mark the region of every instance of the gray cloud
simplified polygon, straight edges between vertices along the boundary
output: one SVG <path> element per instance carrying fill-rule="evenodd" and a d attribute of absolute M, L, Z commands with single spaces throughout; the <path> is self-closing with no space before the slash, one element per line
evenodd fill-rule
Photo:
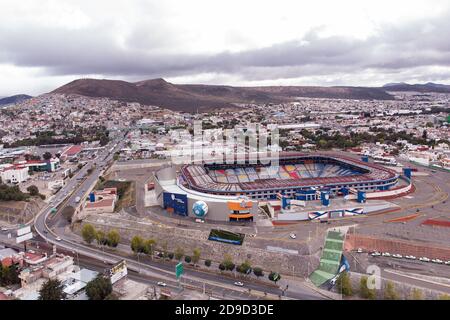
<path fill-rule="evenodd" d="M 158 28 L 158 21 L 151 21 L 137 24 L 132 32 L 126 35 L 124 41 L 120 42 L 115 35 L 113 26 L 106 23 L 99 23 L 87 28 L 68 30 L 42 26 L 35 27 L 31 30 L 27 25 L 0 28 L 0 63 L 10 64 L 22 67 L 41 67 L 45 75 L 68 75 L 99 74 L 107 76 L 143 78 L 160 77 L 178 77 L 206 73 L 231 74 L 248 81 L 297 78 L 306 76 L 317 77 L 336 74 L 352 74 L 356 76 L 368 70 L 372 73 L 388 74 L 405 73 L 409 69 L 414 68 L 422 74 L 414 74 L 414 78 L 427 79 L 435 73 L 437 80 L 450 80 L 447 72 L 438 72 L 425 68 L 435 66 L 450 67 L 450 42 L 447 38 L 450 33 L 450 12 L 444 12 L 438 18 L 431 20 L 417 20 L 407 25 L 398 26 L 388 25 L 380 26 L 378 33 L 362 40 L 349 37 L 339 36 L 319 37 L 320 29 L 313 29 L 300 39 L 275 44 L 266 47 L 236 52 L 225 51 L 217 53 L 185 53 L 181 50 L 175 53 L 165 50 L 176 44 L 181 35 L 177 35 L 177 30 L 169 30 L 164 27 Z"/>

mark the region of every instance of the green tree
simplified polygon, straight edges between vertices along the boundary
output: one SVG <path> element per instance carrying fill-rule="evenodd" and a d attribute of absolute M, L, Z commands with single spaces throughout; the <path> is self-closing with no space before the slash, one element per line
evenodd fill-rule
<path fill-rule="evenodd" d="M 212 261 L 208 259 L 206 260 L 205 260 L 204 264 L 206 265 L 204 266 L 210 267 L 212 263 Z"/>
<path fill-rule="evenodd" d="M 184 251 L 181 247 L 177 247 L 175 250 L 174 255 L 175 253 L 175 259 L 180 260 L 181 260 L 184 255 Z"/>
<path fill-rule="evenodd" d="M 100 230 L 99 229 L 96 233 L 96 238 L 98 246 L 99 245 L 106 245 L 108 242 L 107 238 L 104 231 Z"/>
<path fill-rule="evenodd" d="M 339 292 L 346 296 L 352 296 L 353 294 L 353 289 L 351 283 L 349 274 L 346 272 L 342 272 L 339 276 L 336 282 L 336 285 Z"/>
<path fill-rule="evenodd" d="M 360 280 L 360 294 L 362 298 L 369 299 L 375 299 L 376 297 L 376 293 L 375 289 L 369 289 L 368 286 L 368 277 L 366 276 L 362 276 Z"/>
<path fill-rule="evenodd" d="M 83 240 L 89 244 L 91 244 L 94 239 L 96 239 L 96 231 L 94 227 L 90 224 L 85 224 L 82 229 L 82 234 Z"/>
<path fill-rule="evenodd" d="M 233 271 L 235 267 L 235 265 L 232 260 L 232 258 L 229 254 L 225 254 L 222 263 L 225 267 L 225 269 L 229 271 Z"/>
<path fill-rule="evenodd" d="M 39 195 L 39 191 L 38 187 L 34 185 L 30 185 L 27 189 L 28 193 L 32 196 L 36 196 Z"/>
<path fill-rule="evenodd" d="M 423 300 L 424 297 L 423 294 L 422 290 L 421 290 L 417 288 L 413 288 L 411 291 L 410 298 L 412 300 Z"/>
<path fill-rule="evenodd" d="M 63 290 L 63 287 L 62 282 L 56 279 L 49 279 L 48 281 L 44 283 L 39 291 L 39 300 L 61 300 L 66 298 L 66 295 Z"/>
<path fill-rule="evenodd" d="M 84 166 L 80 163 L 77 165 L 78 169 L 80 169 Z"/>
<path fill-rule="evenodd" d="M 397 292 L 396 291 L 394 283 L 390 282 L 392 281 L 387 281 L 384 292 L 384 299 L 389 300 L 398 300 L 399 298 L 399 296 Z"/>
<path fill-rule="evenodd" d="M 108 278 L 102 275 L 98 275 L 96 278 L 89 282 L 86 286 L 86 293 L 90 300 L 105 300 L 112 292 L 112 287 L 111 280 Z"/>
<path fill-rule="evenodd" d="M 276 272 L 271 272 L 268 277 L 269 279 L 270 280 L 276 283 L 276 282 L 280 280 L 281 278 L 280 274 Z"/>
<path fill-rule="evenodd" d="M 144 244 L 144 240 L 139 236 L 134 236 L 131 241 L 131 248 L 134 253 L 140 253 L 144 252 L 145 248 Z"/>
<path fill-rule="evenodd" d="M 194 264 L 195 265 L 199 262 L 201 254 L 201 250 L 199 248 L 195 248 L 193 251 L 192 261 Z"/>
<path fill-rule="evenodd" d="M 113 160 L 116 161 L 119 159 L 119 154 L 115 153 L 113 157 Z"/>
<path fill-rule="evenodd" d="M 13 264 L 9 266 L 7 266 L 3 267 L 0 263 L 0 286 L 6 286 L 20 283 L 19 274 L 18 268 L 16 264 Z"/>
<path fill-rule="evenodd" d="M 119 244 L 120 240 L 120 235 L 118 231 L 114 229 L 113 229 L 109 231 L 107 235 L 107 242 L 108 246 L 115 247 Z"/>
<path fill-rule="evenodd" d="M 264 274 L 263 270 L 259 267 L 255 267 L 253 270 L 253 272 L 257 278 L 265 276 L 264 275 Z"/>
<path fill-rule="evenodd" d="M 241 264 L 237 269 L 237 271 L 244 274 L 248 274 L 250 273 L 252 269 L 251 270 L 251 265 L 249 260 L 247 260 Z"/>
<path fill-rule="evenodd" d="M 225 271 L 226 269 L 225 265 L 222 263 L 220 263 L 218 267 L 221 271 Z"/>
<path fill-rule="evenodd" d="M 186 263 L 190 263 L 192 260 L 193 259 L 189 256 L 185 256 L 185 261 Z"/>
<path fill-rule="evenodd" d="M 149 255 L 152 256 L 153 256 L 154 251 L 156 246 L 156 241 L 153 239 L 149 239 L 145 241 L 144 246 L 145 248 L 144 252 Z"/>
<path fill-rule="evenodd" d="M 44 160 L 50 160 L 52 158 L 52 154 L 49 152 L 45 152 L 42 157 L 43 157 Z"/>

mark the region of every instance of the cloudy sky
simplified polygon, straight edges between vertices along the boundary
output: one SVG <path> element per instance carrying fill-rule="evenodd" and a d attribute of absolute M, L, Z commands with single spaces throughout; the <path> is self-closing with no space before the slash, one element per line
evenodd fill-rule
<path fill-rule="evenodd" d="M 378 0 L 374 1 L 352 0 L 277 1 L 253 0 L 167 0 L 161 1 L 139 0 L 114 1 L 94 0 L 0 0 L 0 96 L 24 93 L 35 95 L 50 91 L 59 86 L 80 77 L 120 79 L 132 81 L 161 77 L 176 83 L 195 83 L 241 85 L 353 85 L 376 86 L 391 82 L 423 82 L 432 81 L 450 84 L 450 0 Z"/>

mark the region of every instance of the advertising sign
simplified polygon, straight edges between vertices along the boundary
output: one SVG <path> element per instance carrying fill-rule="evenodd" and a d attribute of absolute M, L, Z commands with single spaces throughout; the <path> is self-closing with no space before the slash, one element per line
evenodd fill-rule
<path fill-rule="evenodd" d="M 17 230 L 17 236 L 21 236 L 27 233 L 30 233 L 31 231 L 31 227 L 29 226 L 25 226 L 27 227 L 24 227 L 20 229 Z"/>
<path fill-rule="evenodd" d="M 114 266 L 110 269 L 110 273 L 111 283 L 113 284 L 127 275 L 127 265 L 125 260 L 123 260 L 116 265 Z"/>
<path fill-rule="evenodd" d="M 21 236 L 18 236 L 16 239 L 16 243 L 21 243 L 25 241 L 29 240 L 33 238 L 33 234 L 30 232 L 31 233 L 27 233 Z"/>
<path fill-rule="evenodd" d="M 163 204 L 165 209 L 171 209 L 176 214 L 186 216 L 188 215 L 188 210 L 187 203 L 188 205 L 187 195 L 183 194 L 170 193 L 164 192 L 163 195 Z"/>

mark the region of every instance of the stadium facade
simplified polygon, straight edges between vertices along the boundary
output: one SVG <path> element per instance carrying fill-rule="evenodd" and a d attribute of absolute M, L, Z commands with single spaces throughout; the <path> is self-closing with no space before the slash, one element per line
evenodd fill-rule
<path fill-rule="evenodd" d="M 157 198 L 161 206 L 175 213 L 198 218 L 215 220 L 219 221 L 252 220 L 257 211 L 258 201 L 277 199 L 280 195 L 293 199 L 307 201 L 320 199 L 321 192 L 336 195 L 346 195 L 353 192 L 362 191 L 368 193 L 391 189 L 397 185 L 399 176 L 395 171 L 375 164 L 336 154 L 322 154 L 280 153 L 275 165 L 267 159 L 251 161 L 247 160 L 224 163 L 216 163 L 212 161 L 185 165 L 177 172 L 175 167 L 166 167 L 155 174 L 155 189 Z M 206 204 L 206 212 L 202 212 L 202 216 L 196 215 L 193 208 L 199 200 Z"/>

